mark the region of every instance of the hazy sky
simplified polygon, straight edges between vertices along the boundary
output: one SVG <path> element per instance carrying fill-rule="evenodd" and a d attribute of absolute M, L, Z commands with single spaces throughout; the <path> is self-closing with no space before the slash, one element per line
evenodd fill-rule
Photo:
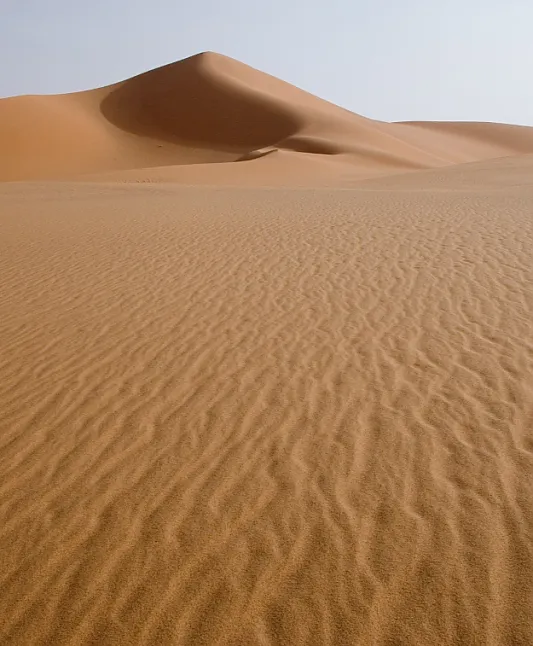
<path fill-rule="evenodd" d="M 90 0 L 0 0 L 0 96 L 31 93 L 59 93 L 101 86 L 208 49 L 229 55 L 365 116 L 387 120 L 429 119 L 498 121 L 533 125 L 533 0 L 262 0 Z"/>

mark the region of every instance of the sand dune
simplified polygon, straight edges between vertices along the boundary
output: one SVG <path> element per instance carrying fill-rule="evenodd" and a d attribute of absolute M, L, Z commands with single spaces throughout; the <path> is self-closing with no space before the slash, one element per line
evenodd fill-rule
<path fill-rule="evenodd" d="M 2 178 L 56 177 L 62 181 L 20 181 L 0 185 L 0 643 L 4 646 L 435 646 L 509 646 L 533 644 L 533 218 L 533 155 L 528 152 L 531 129 L 493 124 L 384 124 L 358 117 L 226 58 L 208 54 L 102 90 L 61 97 L 27 97 L 0 101 Z M 221 107 L 216 121 L 209 103 Z"/>
<path fill-rule="evenodd" d="M 62 96 L 16 97 L 0 101 L 0 180 L 63 179 L 87 174 L 104 179 L 106 174 L 127 171 L 123 179 L 137 178 L 170 178 L 174 181 L 186 181 L 190 175 L 195 182 L 211 183 L 231 177 L 252 177 L 256 169 L 243 169 L 244 161 L 265 148 L 297 153 L 291 157 L 291 165 L 304 173 L 318 162 L 308 157 L 316 157 L 327 176 L 326 164 L 332 163 L 336 174 L 340 162 L 347 167 L 342 171 L 355 177 L 380 175 L 533 151 L 533 128 L 497 124 L 389 124 L 365 118 L 333 105 L 280 80 L 227 57 L 211 53 L 204 53 L 146 73 L 106 88 Z M 285 156 L 278 156 L 279 164 L 269 160 L 267 177 L 263 168 L 258 183 L 284 183 L 288 166 Z M 223 163 L 232 166 L 235 161 L 241 161 L 241 167 L 221 170 L 210 168 L 204 164 Z M 204 168 L 187 171 L 165 168 L 202 163 Z"/>
<path fill-rule="evenodd" d="M 360 190 L 366 189 L 375 190 L 404 190 L 420 192 L 431 191 L 464 191 L 468 192 L 475 191 L 486 193 L 500 192 L 512 188 L 528 188 L 531 184 L 533 173 L 533 154 L 502 157 L 495 159 L 459 164 L 444 168 L 419 171 L 415 173 L 402 173 L 367 179 L 346 182 L 349 186 L 356 187 Z"/>

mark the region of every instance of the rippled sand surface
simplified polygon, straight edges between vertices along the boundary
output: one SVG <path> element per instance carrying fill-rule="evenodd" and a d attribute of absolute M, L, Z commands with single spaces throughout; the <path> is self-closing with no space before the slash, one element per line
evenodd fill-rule
<path fill-rule="evenodd" d="M 498 164 L 474 175 L 429 175 L 426 184 L 392 178 L 349 189 L 289 189 L 69 184 L 7 184 L 0 188 L 0 591 L 0 644 L 7 646 L 227 645 L 238 646 L 361 645 L 391 646 L 473 644 L 504 646 L 533 644 L 533 190 L 527 164 L 518 159 L 501 183 Z"/>

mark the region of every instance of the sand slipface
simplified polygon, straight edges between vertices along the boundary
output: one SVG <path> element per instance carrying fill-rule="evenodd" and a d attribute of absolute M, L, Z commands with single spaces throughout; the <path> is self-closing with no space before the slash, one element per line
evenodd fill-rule
<path fill-rule="evenodd" d="M 225 57 L 208 53 L 94 92 L 58 97 L 24 97 L 0 101 L 0 173 L 10 183 L 0 184 L 0 644 L 5 645 L 217 645 L 533 645 L 533 260 L 533 153 L 532 129 L 496 124 L 386 124 L 359 117 Z"/>
<path fill-rule="evenodd" d="M 134 181 L 177 181 L 181 183 L 266 184 L 290 184 L 306 181 L 315 183 L 325 176 L 368 177 L 533 152 L 533 128 L 496 124 L 384 123 L 356 115 L 271 76 L 225 56 L 207 52 L 146 73 L 105 88 L 60 96 L 24 96 L 0 100 L 0 181 L 79 178 Z"/>

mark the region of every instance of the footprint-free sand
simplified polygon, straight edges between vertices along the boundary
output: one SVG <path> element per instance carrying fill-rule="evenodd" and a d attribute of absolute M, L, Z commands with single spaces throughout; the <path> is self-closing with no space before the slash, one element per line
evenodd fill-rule
<path fill-rule="evenodd" d="M 354 115 L 225 57 L 206 54 L 91 93 L 55 97 L 19 97 L 0 103 L 0 312 L 0 644 L 7 646 L 164 646 L 168 645 L 295 646 L 530 645 L 533 635 L 533 153 L 533 129 L 495 124 L 385 124 Z"/>

